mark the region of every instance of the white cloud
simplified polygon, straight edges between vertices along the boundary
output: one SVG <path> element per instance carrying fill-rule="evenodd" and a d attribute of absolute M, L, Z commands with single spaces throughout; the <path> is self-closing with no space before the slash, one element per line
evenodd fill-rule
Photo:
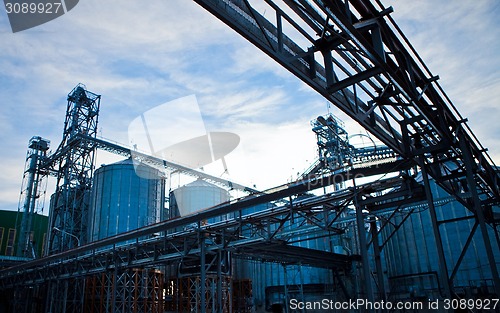
<path fill-rule="evenodd" d="M 493 0 L 485 0 L 475 1 L 459 0 L 450 2 L 429 0 L 415 1 L 383 1 L 387 6 L 391 4 L 394 8 L 393 17 L 420 55 L 433 74 L 440 76 L 439 83 L 462 115 L 468 118 L 470 126 L 483 145 L 489 148 L 489 153 L 499 164 L 500 160 L 500 147 L 499 143 L 500 125 L 497 121 L 500 116 L 498 108 L 498 99 L 500 95 L 500 59 L 498 53 L 500 46 L 500 39 L 498 35 L 500 6 Z"/>
<path fill-rule="evenodd" d="M 240 147 L 226 157 L 229 172 L 234 180 L 249 185 L 256 184 L 258 189 L 265 189 L 285 183 L 292 178 L 296 180 L 298 172 L 302 173 L 317 156 L 315 138 L 307 122 L 303 120 L 297 120 L 275 125 L 260 123 L 242 123 L 233 131 L 241 137 Z"/>

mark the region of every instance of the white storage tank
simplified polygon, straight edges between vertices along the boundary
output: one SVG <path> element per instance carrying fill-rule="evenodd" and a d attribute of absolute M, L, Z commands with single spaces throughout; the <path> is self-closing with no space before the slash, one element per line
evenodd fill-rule
<path fill-rule="evenodd" d="M 229 201 L 229 192 L 226 190 L 217 186 L 199 179 L 176 189 L 170 193 L 170 200 L 169 202 L 170 214 L 169 218 L 189 215 L 228 201 Z M 206 222 L 215 222 L 221 220 L 220 216 L 209 220 Z"/>
<path fill-rule="evenodd" d="M 169 215 L 164 218 L 174 218 L 194 214 L 222 203 L 229 201 L 229 192 L 224 189 L 199 179 L 178 188 L 169 193 Z M 191 261 L 183 260 L 178 269 L 178 274 L 182 276 L 192 276 L 196 277 L 200 275 L 201 268 L 199 260 L 195 260 Z M 214 254 L 205 254 L 206 264 L 213 264 L 207 268 L 207 274 L 213 274 L 217 273 L 217 268 Z M 221 261 L 221 270 L 224 275 L 228 275 L 230 271 L 230 260 L 229 253 L 225 252 Z M 200 221 L 203 224 L 210 224 L 224 220 L 229 216 L 219 216 Z M 184 229 L 197 227 L 195 224 L 177 228 L 169 231 L 180 231 Z M 214 241 L 219 239 L 213 237 L 205 237 L 209 241 Z"/>

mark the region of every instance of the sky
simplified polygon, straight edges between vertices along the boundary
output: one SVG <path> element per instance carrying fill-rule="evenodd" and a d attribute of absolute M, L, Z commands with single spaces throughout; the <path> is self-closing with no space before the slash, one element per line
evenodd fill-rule
<path fill-rule="evenodd" d="M 365 133 L 363 129 L 335 107 L 328 107 L 327 101 L 239 35 L 191 0 L 107 1 L 85 0 L 60 18 L 22 32 L 12 33 L 5 11 L 0 10 L 0 170 L 0 210 L 17 210 L 28 141 L 35 134 L 50 140 L 54 150 L 61 141 L 67 94 L 79 83 L 84 83 L 89 91 L 102 95 L 98 135 L 120 143 L 128 143 L 128 126 L 141 114 L 162 104 L 179 98 L 195 95 L 207 131 L 226 131 L 239 135 L 240 143 L 226 158 L 229 175 L 223 176 L 245 185 L 265 189 L 288 182 L 307 168 L 317 155 L 315 138 L 310 126 L 311 119 L 330 112 L 343 119 L 350 134 Z M 496 0 L 438 0 L 384 0 L 385 6 L 394 6 L 393 17 L 433 73 L 440 76 L 440 83 L 462 115 L 469 119 L 469 125 L 495 161 L 500 165 L 500 116 L 499 25 L 500 3 Z M 204 168 L 210 174 L 221 176 L 225 170 L 220 161 Z M 97 166 L 120 159 L 98 151 Z"/>

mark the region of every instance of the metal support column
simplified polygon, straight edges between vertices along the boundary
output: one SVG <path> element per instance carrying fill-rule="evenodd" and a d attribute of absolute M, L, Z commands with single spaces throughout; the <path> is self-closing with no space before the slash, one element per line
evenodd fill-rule
<path fill-rule="evenodd" d="M 115 264 L 115 269 L 112 273 L 112 283 L 110 287 L 109 295 L 112 297 L 111 300 L 111 312 L 114 312 L 117 306 L 116 302 L 118 294 L 117 294 L 120 290 L 117 271 L 118 271 L 118 268 Z"/>
<path fill-rule="evenodd" d="M 286 313 L 288 313 L 288 297 L 287 274 L 286 264 L 283 264 L 284 276 L 284 298 L 285 296 L 284 311 Z"/>
<path fill-rule="evenodd" d="M 460 140 L 462 153 L 466 164 L 465 169 L 467 182 L 472 198 L 473 212 L 474 212 L 481 231 L 489 264 L 491 270 L 495 293 L 500 296 L 500 280 L 498 271 L 487 227 L 483 210 L 478 193 L 475 179 L 474 178 L 474 170 L 477 166 L 472 157 L 469 147 L 467 147 L 463 140 Z"/>
<path fill-rule="evenodd" d="M 304 289 L 303 282 L 304 281 L 303 276 L 302 269 L 302 265 L 300 262 L 298 266 L 299 271 L 300 285 L 300 291 L 301 301 L 305 303 Z M 302 308 L 302 313 L 306 313 L 305 308 Z"/>
<path fill-rule="evenodd" d="M 498 229 L 497 229 L 500 225 L 500 224 L 496 224 L 492 225 L 494 232 L 498 248 L 500 251 L 500 233 L 499 235 L 500 230 Z"/>
<path fill-rule="evenodd" d="M 366 294 L 366 298 L 371 302 L 374 302 L 374 296 L 371 281 L 369 258 L 367 248 L 367 244 L 366 233 L 364 223 L 365 225 L 363 214 L 363 207 L 359 205 L 358 200 L 357 187 L 353 178 L 353 182 L 355 191 L 354 202 L 356 213 L 356 222 L 358 233 L 359 243 L 359 247 L 362 260 L 362 269 L 364 281 L 365 282 L 364 286 Z"/>
<path fill-rule="evenodd" d="M 16 256 L 37 258 L 35 254 L 36 249 L 33 245 L 33 241 L 40 240 L 42 238 L 31 238 L 33 230 L 33 219 L 36 213 L 42 213 L 37 211 L 37 205 L 43 204 L 44 184 L 41 182 L 45 179 L 46 174 L 41 170 L 40 165 L 45 159 L 51 142 L 38 136 L 33 136 L 29 142 L 29 149 L 27 153 L 25 171 L 23 177 L 23 181 L 18 211 L 18 218 L 21 218 Z M 16 220 L 16 227 L 18 227 Z"/>
<path fill-rule="evenodd" d="M 386 294 L 384 280 L 383 270 L 381 262 L 381 251 L 379 243 L 378 236 L 377 222 L 374 217 L 370 222 L 370 229 L 372 237 L 372 242 L 374 254 L 375 263 L 377 274 L 378 287 L 379 295 L 379 300 L 386 300 Z"/>
<path fill-rule="evenodd" d="M 217 312 L 222 313 L 223 313 L 223 303 L 222 298 L 223 300 L 222 280 L 222 263 L 221 265 L 222 259 L 222 250 L 218 250 L 217 253 L 217 304 Z"/>
<path fill-rule="evenodd" d="M 200 231 L 199 234 L 200 256 L 200 307 L 201 313 L 206 313 L 206 269 L 205 242 L 205 238 L 203 232 Z"/>
<path fill-rule="evenodd" d="M 421 170 L 423 178 L 424 183 L 424 187 L 429 209 L 431 220 L 433 233 L 435 241 L 438 256 L 439 272 L 439 278 L 444 289 L 443 297 L 451 300 L 451 291 L 449 278 L 447 266 L 443 248 L 441 235 L 439 229 L 439 222 L 438 224 L 431 188 L 425 162 L 423 156 L 420 157 L 421 165 Z"/>

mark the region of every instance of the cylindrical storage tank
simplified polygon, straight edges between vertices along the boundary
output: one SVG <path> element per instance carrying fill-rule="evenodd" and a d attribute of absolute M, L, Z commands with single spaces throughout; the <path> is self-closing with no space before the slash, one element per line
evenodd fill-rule
<path fill-rule="evenodd" d="M 176 189 L 170 193 L 169 210 L 170 218 L 189 215 L 228 201 L 229 201 L 229 192 L 226 190 L 217 186 L 199 179 Z M 208 220 L 207 222 L 215 222 L 224 219 L 224 217 L 216 217 Z"/>
<path fill-rule="evenodd" d="M 382 242 L 386 241 L 396 226 L 402 223 L 402 225 L 388 241 L 382 252 L 386 260 L 390 292 L 400 297 L 439 297 L 440 282 L 438 277 L 439 273 L 439 266 L 437 250 L 432 229 L 432 223 L 428 207 L 425 202 L 423 205 L 408 208 L 405 212 L 393 218 L 391 225 L 384 228 L 382 232 Z M 493 292 L 492 283 L 493 276 L 489 265 L 481 232 L 478 227 L 453 281 L 454 292 L 462 296 L 475 297 Z M 470 218 L 441 224 L 439 228 L 442 239 L 443 248 L 447 264 L 448 273 L 452 273 L 474 225 L 474 218 Z M 437 221 L 443 221 L 471 216 L 472 213 L 456 201 L 433 181 L 431 181 L 431 187 L 436 208 Z M 500 258 L 500 251 L 494 247 L 496 243 L 492 243 L 496 261 Z M 490 238 L 494 238 L 494 230 L 488 227 Z M 414 212 L 405 220 L 406 214 L 413 208 Z"/>
<path fill-rule="evenodd" d="M 181 216 L 185 216 L 199 212 L 225 202 L 229 201 L 229 191 L 199 179 L 178 188 L 172 191 L 169 196 L 169 214 L 168 218 L 173 218 Z M 180 275 L 187 276 L 199 276 L 201 269 L 199 260 L 195 260 L 191 261 L 183 260 L 178 269 Z M 216 273 L 218 261 L 215 260 L 218 256 L 206 254 L 206 264 L 213 264 L 207 268 L 207 273 Z M 222 274 L 229 273 L 230 262 L 229 253 L 222 253 L 220 262 Z M 223 215 L 200 221 L 203 224 L 210 224 L 227 219 L 228 215 Z M 208 236 L 204 240 L 214 242 L 221 239 Z M 199 225 L 187 225 L 174 231 L 196 227 Z"/>
<path fill-rule="evenodd" d="M 134 160 L 129 159 L 108 165 L 104 165 L 94 172 L 90 211 L 89 238 L 91 242 L 158 222 L 164 209 L 165 187 L 165 182 L 160 171 L 156 169 L 143 164 L 134 164 Z"/>

